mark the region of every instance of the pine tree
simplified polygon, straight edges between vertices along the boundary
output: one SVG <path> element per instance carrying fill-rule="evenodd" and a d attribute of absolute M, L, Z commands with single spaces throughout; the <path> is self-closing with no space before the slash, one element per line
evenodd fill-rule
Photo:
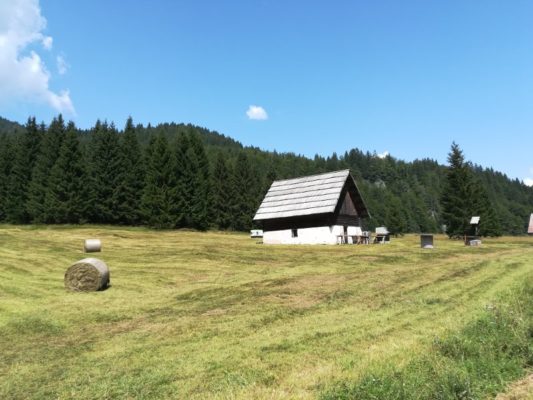
<path fill-rule="evenodd" d="M 61 146 L 58 157 L 50 173 L 48 184 L 48 188 L 45 198 L 45 205 L 48 211 L 47 220 L 53 223 L 78 223 L 83 222 L 83 218 L 86 213 L 85 207 L 87 206 L 85 198 L 85 165 L 74 123 L 70 122 L 68 125 L 66 134 Z"/>
<path fill-rule="evenodd" d="M 252 228 L 252 219 L 257 207 L 256 192 L 257 192 L 254 177 L 251 170 L 251 166 L 248 158 L 245 152 L 240 152 L 237 157 L 232 178 L 233 193 L 232 210 L 232 228 L 239 231 L 244 231 Z"/>
<path fill-rule="evenodd" d="M 10 176 L 13 165 L 13 147 L 11 138 L 5 134 L 0 136 L 0 221 L 5 221 L 8 208 L 7 200 L 9 191 L 9 186 Z"/>
<path fill-rule="evenodd" d="M 14 223 L 29 223 L 30 217 L 26 206 L 28 195 L 28 187 L 30 183 L 33 168 L 36 162 L 42 137 L 41 133 L 34 117 L 28 119 L 24 132 L 16 138 L 13 166 L 9 181 L 9 194 L 6 200 L 7 204 L 7 221 Z"/>
<path fill-rule="evenodd" d="M 176 196 L 175 175 L 175 156 L 170 150 L 167 139 L 162 135 L 151 137 L 146 153 L 146 174 L 144 191 L 142 199 L 143 209 L 147 222 L 151 226 L 157 228 L 173 228 L 176 223 L 176 209 L 175 200 Z"/>
<path fill-rule="evenodd" d="M 218 152 L 216 158 L 213 171 L 212 186 L 212 209 L 213 221 L 219 229 L 228 229 L 231 225 L 232 221 L 231 206 L 232 199 L 234 195 L 232 191 L 231 180 L 231 172 L 228 167 L 222 152 Z"/>
<path fill-rule="evenodd" d="M 194 176 L 193 189 L 193 194 L 190 205 L 192 227 L 200 230 L 204 230 L 208 228 L 210 221 L 211 190 L 210 185 L 211 184 L 209 163 L 204 146 L 200 138 L 195 134 L 191 134 L 189 141 L 192 152 L 188 158 L 190 159 L 194 158 L 192 171 Z"/>
<path fill-rule="evenodd" d="M 89 169 L 90 179 L 90 217 L 93 222 L 104 223 L 116 223 L 120 215 L 116 189 L 119 187 L 119 180 L 122 172 L 121 168 L 122 164 L 121 153 L 118 134 L 113 124 L 109 125 L 105 122 L 96 124 L 92 140 L 90 152 L 90 165 Z"/>
<path fill-rule="evenodd" d="M 37 223 L 42 223 L 47 222 L 48 214 L 45 204 L 45 198 L 49 188 L 48 179 L 50 172 L 54 165 L 59 153 L 65 134 L 65 130 L 64 121 L 61 114 L 58 117 L 53 119 L 42 139 L 39 148 L 39 152 L 32 173 L 32 177 L 28 189 L 27 211 L 28 211 L 31 221 Z"/>
<path fill-rule="evenodd" d="M 471 216 L 480 216 L 480 221 L 478 229 L 478 234 L 481 236 L 490 236 L 494 237 L 501 236 L 501 223 L 488 196 L 489 195 L 479 179 L 473 179 L 470 191 L 470 198 L 472 199 L 471 206 Z"/>
<path fill-rule="evenodd" d="M 443 192 L 441 201 L 442 209 L 442 219 L 446 225 L 447 229 L 447 233 L 449 237 L 462 237 L 467 230 L 471 212 L 470 200 L 471 188 L 471 178 L 469 168 L 467 163 L 465 163 L 464 156 L 458 145 L 454 142 L 451 147 L 451 151 L 448 156 L 449 167 L 447 173 L 445 187 Z"/>
<path fill-rule="evenodd" d="M 175 145 L 175 159 L 174 178 L 175 182 L 174 201 L 176 213 L 176 227 L 188 227 L 192 226 L 191 207 L 191 203 L 193 196 L 193 188 L 195 176 L 193 171 L 197 168 L 192 164 L 196 161 L 194 152 L 191 147 L 188 135 L 183 133 L 178 136 Z"/>
<path fill-rule="evenodd" d="M 121 167 L 119 168 L 120 174 L 118 178 L 118 186 L 115 188 L 114 195 L 117 206 L 117 221 L 123 224 L 134 225 L 140 224 L 142 220 L 142 207 L 141 198 L 144 186 L 144 165 L 141 151 L 131 117 L 129 117 L 126 124 L 120 144 L 120 149 Z"/>

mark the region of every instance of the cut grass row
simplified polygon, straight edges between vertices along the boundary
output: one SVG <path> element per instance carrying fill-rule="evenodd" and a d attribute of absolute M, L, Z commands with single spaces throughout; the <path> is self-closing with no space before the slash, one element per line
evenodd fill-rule
<path fill-rule="evenodd" d="M 482 248 L 467 248 L 459 243 L 438 237 L 434 251 L 420 250 L 416 236 L 401 238 L 386 246 L 263 246 L 241 234 L 178 232 L 156 232 L 140 228 L 80 227 L 23 227 L 1 226 L 0 235 L 0 398 L 147 398 L 250 399 L 314 398 L 333 382 L 359 382 L 369 368 L 390 363 L 399 366 L 407 365 L 412 359 L 433 349 L 433 339 L 449 330 L 459 330 L 497 295 L 532 274 L 533 242 L 527 238 L 504 238 L 485 242 Z M 67 266 L 81 257 L 83 239 L 96 236 L 104 242 L 102 257 L 110 267 L 112 288 L 102 293 L 69 293 L 64 291 L 62 278 Z"/>
<path fill-rule="evenodd" d="M 485 399 L 491 397 L 504 390 L 509 383 L 522 377 L 533 365 L 533 275 L 513 290 L 507 293 L 496 303 L 488 305 L 482 314 L 456 333 L 448 333 L 444 338 L 436 337 L 428 353 L 416 357 L 401 367 L 385 363 L 374 367 L 355 382 L 338 382 L 327 389 L 320 396 L 321 400 L 368 399 L 412 400 L 417 399 Z"/>

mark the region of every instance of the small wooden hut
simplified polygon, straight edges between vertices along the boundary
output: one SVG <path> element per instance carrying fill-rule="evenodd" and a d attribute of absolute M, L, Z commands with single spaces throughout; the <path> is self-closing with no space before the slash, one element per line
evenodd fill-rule
<path fill-rule="evenodd" d="M 270 244 L 322 244 L 355 243 L 363 237 L 361 226 L 361 219 L 370 216 L 354 179 L 348 170 L 339 171 L 291 179 L 274 181 L 255 215 L 254 221 L 261 223 L 263 227 L 263 243 Z"/>

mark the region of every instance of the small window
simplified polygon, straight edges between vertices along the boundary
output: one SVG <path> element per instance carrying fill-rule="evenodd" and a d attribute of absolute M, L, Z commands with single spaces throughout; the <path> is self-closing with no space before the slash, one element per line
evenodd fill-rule
<path fill-rule="evenodd" d="M 298 237 L 298 229 L 292 229 L 291 231 L 293 239 L 294 238 Z"/>

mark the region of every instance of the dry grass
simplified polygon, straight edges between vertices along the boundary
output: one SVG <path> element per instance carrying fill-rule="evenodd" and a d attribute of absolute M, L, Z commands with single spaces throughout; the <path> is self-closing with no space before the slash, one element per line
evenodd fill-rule
<path fill-rule="evenodd" d="M 497 396 L 495 400 L 533 400 L 533 374 L 530 374 L 525 378 L 519 381 L 515 382 L 509 387 L 508 391 Z"/>
<path fill-rule="evenodd" d="M 420 250 L 418 237 L 410 236 L 395 240 L 389 245 L 357 246 L 265 246 L 241 234 L 157 231 L 134 228 L 81 227 L 0 227 L 0 398 L 141 398 L 250 399 L 314 398 L 321 389 L 333 380 L 358 378 L 368 365 L 391 360 L 400 364 L 427 350 L 433 337 L 447 329 L 458 329 L 498 293 L 533 273 L 533 238 L 508 238 L 485 240 L 481 248 L 470 248 L 438 236 L 435 250 Z M 101 239 L 104 251 L 99 255 L 110 267 L 112 288 L 99 293 L 70 293 L 65 291 L 62 277 L 69 264 L 83 257 L 83 240 L 88 237 Z"/>

